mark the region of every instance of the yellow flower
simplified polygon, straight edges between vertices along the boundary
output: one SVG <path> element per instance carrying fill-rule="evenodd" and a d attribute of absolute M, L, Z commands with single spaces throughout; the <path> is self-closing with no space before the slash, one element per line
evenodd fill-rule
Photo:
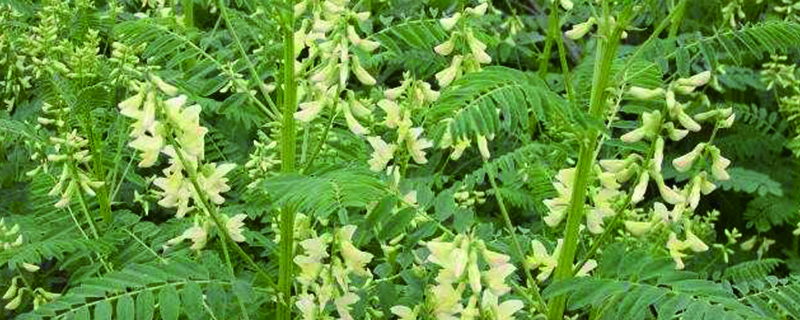
<path fill-rule="evenodd" d="M 437 73 L 435 76 L 438 82 L 441 87 L 446 87 L 460 74 L 463 57 L 459 55 L 454 56 L 450 66 L 447 68 Z"/>
<path fill-rule="evenodd" d="M 478 135 L 477 140 L 478 147 L 481 154 L 484 160 L 485 160 L 491 157 L 490 151 L 489 151 L 488 147 L 488 143 L 485 135 Z"/>
<path fill-rule="evenodd" d="M 303 320 L 313 320 L 317 319 L 318 310 L 314 300 L 314 294 L 304 293 L 299 295 L 297 302 L 295 304 L 301 312 L 303 316 Z"/>
<path fill-rule="evenodd" d="M 650 89 L 634 86 L 633 86 L 628 89 L 628 94 L 632 97 L 639 100 L 652 100 L 660 97 L 664 95 L 666 91 L 662 88 Z"/>
<path fill-rule="evenodd" d="M 491 318 L 497 320 L 512 320 L 516 318 L 512 315 L 524 307 L 522 300 L 508 300 L 498 304 L 498 297 L 490 291 L 486 290 L 483 294 L 481 305 L 483 310 L 488 310 L 491 315 Z"/>
<path fill-rule="evenodd" d="M 391 100 L 384 100 L 386 99 L 378 101 L 378 106 L 386 113 L 386 117 L 383 123 L 386 127 L 391 129 L 398 128 L 402 121 L 401 114 L 400 106 L 395 102 Z"/>
<path fill-rule="evenodd" d="M 156 162 L 163 147 L 163 139 L 160 135 L 150 136 L 146 134 L 142 134 L 128 144 L 132 148 L 141 152 L 142 159 L 139 163 L 138 166 L 143 168 L 150 167 Z"/>
<path fill-rule="evenodd" d="M 228 180 L 225 176 L 226 174 L 235 168 L 236 164 L 224 164 L 217 166 L 217 163 L 211 163 L 203 166 L 202 170 L 198 176 L 199 183 L 211 201 L 217 204 L 222 204 L 226 200 L 219 194 L 228 191 L 231 189 L 227 184 Z"/>
<path fill-rule="evenodd" d="M 451 30 L 460 19 L 461 17 L 461 13 L 456 13 L 452 16 L 453 17 L 440 19 L 440 23 L 445 30 L 447 31 Z"/>
<path fill-rule="evenodd" d="M 390 307 L 390 311 L 395 315 L 399 317 L 399 320 L 416 320 L 419 312 L 419 306 L 417 306 L 412 309 L 406 306 L 400 305 Z"/>
<path fill-rule="evenodd" d="M 32 273 L 36 272 L 41 269 L 40 268 L 38 265 L 36 265 L 28 263 L 22 263 L 22 267 L 29 272 L 33 272 Z"/>
<path fill-rule="evenodd" d="M 370 86 L 376 85 L 376 81 L 361 65 L 360 60 L 358 56 L 354 56 L 353 62 L 354 72 L 358 80 L 364 84 Z"/>
<path fill-rule="evenodd" d="M 704 150 L 706 146 L 706 143 L 698 143 L 693 150 L 686 154 L 680 157 L 673 160 L 673 165 L 677 171 L 681 172 L 685 172 L 689 170 L 694 162 L 700 155 Z"/>
<path fill-rule="evenodd" d="M 489 288 L 495 295 L 500 296 L 510 291 L 510 287 L 505 283 L 505 279 L 510 275 L 516 270 L 515 266 L 509 263 L 505 263 L 491 268 L 483 274 L 483 278 Z"/>
<path fill-rule="evenodd" d="M 682 259 L 687 256 L 680 252 L 685 249 L 685 244 L 677 239 L 677 235 L 672 231 L 669 236 L 669 239 L 666 245 L 670 255 L 676 263 L 676 269 L 680 270 L 684 269 L 685 266 Z"/>
<path fill-rule="evenodd" d="M 301 122 L 307 123 L 317 118 L 324 105 L 322 101 L 316 100 L 318 101 L 304 102 L 299 105 L 300 110 L 293 115 L 295 119 Z"/>
<path fill-rule="evenodd" d="M 369 270 L 365 269 L 365 265 L 371 261 L 373 257 L 372 254 L 358 250 L 351 242 L 352 237 L 355 232 L 357 227 L 354 225 L 347 225 L 338 230 L 338 239 L 342 256 L 348 271 L 352 271 L 356 274 L 363 276 L 367 276 L 371 274 Z"/>
<path fill-rule="evenodd" d="M 482 17 L 485 13 L 488 7 L 488 2 L 485 2 L 473 8 L 468 8 L 464 11 L 468 14 L 474 15 L 474 16 L 478 17 Z"/>
<path fill-rule="evenodd" d="M 476 38 L 474 36 L 472 32 L 467 32 L 467 42 L 473 55 L 479 63 L 484 64 L 491 63 L 492 59 L 485 51 L 486 45 Z"/>
<path fill-rule="evenodd" d="M 246 240 L 242 233 L 244 224 L 243 220 L 248 216 L 244 214 L 238 214 L 234 216 L 226 219 L 226 230 L 230 236 L 233 241 L 238 242 L 242 242 Z"/>
<path fill-rule="evenodd" d="M 380 138 L 382 137 L 376 136 L 366 138 L 374 150 L 372 154 L 372 158 L 368 162 L 370 166 L 370 170 L 375 172 L 379 172 L 383 170 L 386 166 L 388 162 L 392 159 L 397 146 L 394 144 L 388 144 Z"/>
<path fill-rule="evenodd" d="M 419 138 L 423 130 L 422 128 L 411 128 L 409 131 L 408 136 L 405 140 L 409 152 L 412 157 L 416 163 L 421 164 L 427 163 L 427 159 L 425 157 L 425 152 L 422 150 L 433 146 L 432 142 L 424 138 Z"/>
<path fill-rule="evenodd" d="M 639 178 L 637 185 L 635 187 L 631 197 L 631 203 L 637 203 L 643 200 L 646 192 L 649 181 L 650 174 L 646 171 L 642 171 Z"/>
<path fill-rule="evenodd" d="M 590 17 L 587 21 L 579 24 L 574 25 L 569 31 L 565 32 L 565 36 L 570 39 L 575 40 L 583 38 L 591 29 L 594 25 L 596 23 L 596 19 L 594 17 Z"/>
<path fill-rule="evenodd" d="M 547 250 L 541 242 L 537 240 L 533 240 L 531 241 L 533 255 L 526 258 L 526 262 L 532 266 L 530 267 L 538 267 L 540 273 L 537 277 L 538 281 L 543 281 L 547 279 L 552 272 L 557 266 L 563 240 L 559 239 L 557 245 L 552 254 L 548 254 Z"/>
<path fill-rule="evenodd" d="M 187 239 L 192 240 L 193 244 L 190 249 L 197 250 L 201 250 L 205 245 L 207 241 L 207 232 L 205 228 L 195 224 L 194 226 L 184 231 L 182 235 L 168 241 L 166 245 L 174 245 L 179 243 Z"/>
<path fill-rule="evenodd" d="M 454 36 L 448 39 L 448 40 L 441 44 L 435 47 L 434 50 L 437 54 L 444 56 L 451 54 L 455 46 Z"/>

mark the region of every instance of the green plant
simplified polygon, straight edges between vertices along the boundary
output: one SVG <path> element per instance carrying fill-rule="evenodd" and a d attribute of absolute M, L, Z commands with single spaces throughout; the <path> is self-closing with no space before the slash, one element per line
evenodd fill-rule
<path fill-rule="evenodd" d="M 800 30 L 795 2 L 784 0 L 735 1 L 443 0 L 420 1 L 278 0 L 111 0 L 107 1 L 5 0 L 0 2 L 0 282 L 4 318 L 25 319 L 493 319 L 792 319 L 800 316 L 798 237 L 798 119 Z"/>

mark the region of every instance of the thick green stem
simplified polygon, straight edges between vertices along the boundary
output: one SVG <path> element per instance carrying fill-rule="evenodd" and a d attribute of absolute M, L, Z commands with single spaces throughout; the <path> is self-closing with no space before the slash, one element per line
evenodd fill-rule
<path fill-rule="evenodd" d="M 194 0 L 182 0 L 183 20 L 184 23 L 186 27 L 190 28 L 194 26 Z"/>
<path fill-rule="evenodd" d="M 554 275 L 556 281 L 567 280 L 573 276 L 572 272 L 573 264 L 578 245 L 580 224 L 584 213 L 587 189 L 595 159 L 595 150 L 598 146 L 599 131 L 592 128 L 582 139 L 576 172 L 574 176 L 573 185 L 562 249 Z M 598 33 L 589 114 L 591 118 L 600 118 L 605 112 L 606 100 L 612 63 L 615 57 L 618 44 L 622 31 L 619 25 L 615 26 L 608 23 L 601 23 Z M 562 320 L 567 296 L 561 295 L 553 298 L 549 306 L 549 320 Z M 611 18 L 607 2 L 603 2 L 603 16 L 600 21 L 608 22 Z M 626 15 L 622 14 L 619 19 L 622 24 Z"/>
<path fill-rule="evenodd" d="M 283 51 L 284 55 L 283 64 L 283 111 L 280 144 L 281 148 L 282 172 L 287 173 L 295 173 L 296 151 L 296 134 L 294 114 L 297 110 L 296 83 L 294 65 L 294 16 L 289 12 L 284 15 L 283 37 Z M 296 207 L 291 203 L 286 205 L 281 209 L 280 224 L 280 233 L 279 280 L 278 285 L 279 291 L 278 320 L 291 320 L 292 307 L 291 302 L 291 289 L 293 281 L 294 233 L 294 226 Z M 286 4 L 291 8 L 294 4 L 292 0 L 286 0 Z"/>

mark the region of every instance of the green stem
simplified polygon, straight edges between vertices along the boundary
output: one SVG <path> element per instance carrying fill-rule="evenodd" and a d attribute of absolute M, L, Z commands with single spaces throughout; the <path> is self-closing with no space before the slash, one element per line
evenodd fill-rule
<path fill-rule="evenodd" d="M 296 151 L 296 135 L 294 114 L 297 110 L 297 99 L 296 92 L 297 86 L 294 67 L 294 17 L 292 11 L 284 14 L 283 37 L 283 95 L 283 112 L 281 132 L 281 161 L 282 173 L 295 173 Z M 296 208 L 294 204 L 288 203 L 281 209 L 280 224 L 280 231 L 281 237 L 280 246 L 278 287 L 279 291 L 278 320 L 292 320 L 291 289 L 293 281 L 294 227 Z M 290 7 L 294 5 L 294 0 L 286 0 L 286 4 Z"/>
<path fill-rule="evenodd" d="M 546 76 L 548 69 L 552 45 L 556 37 L 560 37 L 560 23 L 558 13 L 559 7 L 559 3 L 555 1 L 551 1 L 550 6 L 551 12 L 548 18 L 548 25 L 547 36 L 545 42 L 544 50 L 541 56 L 539 71 L 539 75 L 542 79 Z"/>
<path fill-rule="evenodd" d="M 595 158 L 595 151 L 599 143 L 598 139 L 600 134 L 597 129 L 592 129 L 582 138 L 577 167 L 573 182 L 573 187 L 568 210 L 567 222 L 562 249 L 554 275 L 555 281 L 563 281 L 572 277 L 573 263 L 577 250 L 579 238 L 579 230 L 584 213 L 587 189 Z M 605 111 L 607 92 L 612 64 L 615 57 L 619 41 L 627 16 L 630 16 L 631 8 L 630 4 L 619 18 L 619 24 L 615 26 L 605 23 L 601 23 L 598 33 L 589 114 L 593 118 L 601 118 Z M 561 295 L 553 298 L 550 304 L 549 315 L 549 320 L 562 320 L 566 303 L 566 295 Z M 607 22 L 611 19 L 608 3 L 604 1 L 602 22 Z"/>
<path fill-rule="evenodd" d="M 251 80 L 260 91 L 269 105 L 271 109 L 267 108 L 262 104 L 258 104 L 262 111 L 274 120 L 277 120 L 276 114 L 273 110 L 277 109 L 269 94 L 261 83 L 260 78 L 253 64 L 249 59 L 247 54 L 237 34 L 233 25 L 230 21 L 227 10 L 227 8 L 222 0 L 218 0 L 218 6 L 221 10 L 222 16 L 234 40 L 238 50 L 247 64 L 251 76 Z M 254 102 L 258 100 L 253 97 Z"/>
<path fill-rule="evenodd" d="M 183 0 L 182 3 L 182 7 L 184 18 L 184 24 L 188 27 L 190 28 L 194 26 L 194 0 Z"/>
<path fill-rule="evenodd" d="M 504 199 L 497 185 L 495 175 L 493 169 L 486 166 L 486 172 L 493 190 L 505 222 L 506 228 L 511 237 L 518 255 L 523 263 L 523 268 L 525 272 L 528 283 L 528 289 L 532 294 L 538 305 L 537 309 L 544 313 L 547 309 L 547 305 L 540 294 L 539 289 L 531 273 L 530 268 L 524 265 L 525 257 L 521 245 L 516 236 L 514 227 L 504 203 Z M 487 163 L 484 158 L 484 163 Z"/>

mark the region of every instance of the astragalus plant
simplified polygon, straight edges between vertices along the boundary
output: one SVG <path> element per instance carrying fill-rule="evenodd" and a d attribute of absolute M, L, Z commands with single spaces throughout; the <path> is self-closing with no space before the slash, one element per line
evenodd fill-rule
<path fill-rule="evenodd" d="M 800 2 L 785 0 L 525 0 L 359 0 L 0 0 L 0 288 L 3 319 L 423 319 L 430 320 L 593 319 L 800 319 L 800 105 Z"/>

